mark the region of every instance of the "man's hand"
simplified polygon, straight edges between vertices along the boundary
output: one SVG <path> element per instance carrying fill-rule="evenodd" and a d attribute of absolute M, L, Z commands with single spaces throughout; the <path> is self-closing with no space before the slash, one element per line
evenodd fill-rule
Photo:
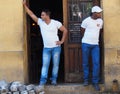
<path fill-rule="evenodd" d="M 56 41 L 56 45 L 60 45 L 64 43 L 61 41 Z"/>
<path fill-rule="evenodd" d="M 26 5 L 26 0 L 23 0 L 23 5 Z"/>
<path fill-rule="evenodd" d="M 38 21 L 38 17 L 30 10 L 26 4 L 26 0 L 23 0 L 23 3 L 25 10 L 30 17 L 37 23 Z"/>

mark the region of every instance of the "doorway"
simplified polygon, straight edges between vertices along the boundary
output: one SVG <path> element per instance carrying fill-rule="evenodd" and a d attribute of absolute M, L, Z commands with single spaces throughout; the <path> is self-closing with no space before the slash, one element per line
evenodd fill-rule
<path fill-rule="evenodd" d="M 82 58 L 81 41 L 82 37 L 80 31 L 80 26 L 83 20 L 89 16 L 91 15 L 91 8 L 95 5 L 101 6 L 100 5 L 101 0 L 64 0 L 64 5 L 65 9 L 62 9 L 66 12 L 63 12 L 68 14 L 66 16 L 64 13 L 64 21 L 66 25 L 68 28 L 68 35 L 67 42 L 65 44 L 65 82 L 72 83 L 82 83 L 83 81 L 83 75 L 82 62 Z M 100 75 L 100 82 L 103 83 L 104 79 L 104 51 L 103 46 L 104 48 L 103 39 L 103 34 L 101 31 L 100 38 L 100 62 L 101 66 Z M 92 61 L 90 56 L 89 60 L 90 72 L 90 80 L 92 77 Z M 68 19 L 65 19 L 66 18 Z"/>
<path fill-rule="evenodd" d="M 38 84 L 40 79 L 42 63 L 42 55 L 43 43 L 42 38 L 40 32 L 39 26 L 29 17 L 28 20 L 29 23 L 28 28 L 28 57 L 29 64 L 28 65 L 29 79 L 29 83 Z M 30 9 L 34 12 L 37 17 L 40 17 L 41 11 L 44 9 L 48 9 L 50 10 L 52 14 L 51 13 L 51 18 L 57 20 L 61 22 L 63 22 L 63 13 L 62 0 L 29 0 L 29 5 Z M 63 52 L 64 54 L 64 48 L 63 50 L 64 45 L 62 45 L 62 49 L 60 63 L 58 81 L 59 83 L 64 82 L 64 56 Z M 49 77 L 47 77 L 50 78 L 52 69 L 52 62 L 49 69 L 50 70 L 49 73 Z M 62 33 L 60 32 L 58 32 L 58 35 L 61 40 Z M 48 79 L 48 83 L 49 83 L 49 79 Z"/>
<path fill-rule="evenodd" d="M 82 83 L 83 81 L 83 76 L 82 61 L 81 46 L 81 42 L 80 25 L 83 19 L 84 19 L 90 15 L 90 11 L 93 5 L 100 5 L 100 0 L 33 0 L 29 0 L 30 9 L 39 17 L 42 9 L 49 9 L 52 13 L 51 19 L 52 18 L 53 18 L 62 22 L 64 21 L 64 24 L 67 28 L 69 32 L 68 31 L 68 36 L 66 42 L 62 46 L 62 50 L 60 62 L 60 66 L 58 80 L 59 83 L 63 82 L 72 83 Z M 28 37 L 29 35 L 28 42 L 28 54 L 29 62 L 28 66 L 29 76 L 29 83 L 39 83 L 40 76 L 41 72 L 42 62 L 42 52 L 43 44 L 42 39 L 38 25 L 35 23 L 29 17 L 28 22 L 30 23 L 28 26 Z M 100 73 L 101 81 L 99 82 L 103 83 L 104 79 L 104 48 L 103 37 L 103 33 L 101 33 L 100 36 L 100 43 L 101 55 L 101 59 L 100 64 L 101 62 L 101 71 Z M 50 65 L 49 78 L 51 74 L 52 64 Z M 60 39 L 62 35 L 59 31 L 58 35 Z M 90 70 L 92 74 L 92 64 L 90 64 Z M 90 77 L 91 79 L 91 74 Z"/>

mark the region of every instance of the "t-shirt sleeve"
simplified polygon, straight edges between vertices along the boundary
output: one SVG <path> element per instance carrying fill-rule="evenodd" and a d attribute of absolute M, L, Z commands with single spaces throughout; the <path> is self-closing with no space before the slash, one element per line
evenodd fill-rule
<path fill-rule="evenodd" d="M 100 29 L 104 28 L 103 27 L 103 20 L 101 20 L 101 25 Z"/>
<path fill-rule="evenodd" d="M 41 18 L 38 18 L 38 20 L 37 25 L 38 23 L 39 27 L 42 20 Z"/>
<path fill-rule="evenodd" d="M 87 27 L 87 20 L 86 19 L 84 20 L 83 21 L 81 25 L 82 28 L 86 29 Z"/>
<path fill-rule="evenodd" d="M 62 26 L 62 23 L 58 21 L 55 21 L 55 23 L 58 29 Z"/>

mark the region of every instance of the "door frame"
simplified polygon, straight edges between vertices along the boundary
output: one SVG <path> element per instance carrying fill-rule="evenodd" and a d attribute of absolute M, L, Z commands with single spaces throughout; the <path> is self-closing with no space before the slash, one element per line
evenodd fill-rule
<path fill-rule="evenodd" d="M 64 75 L 66 75 L 67 71 L 66 68 L 67 70 L 69 65 L 67 64 L 69 63 L 68 60 L 68 54 L 67 56 L 68 51 L 67 47 L 68 41 L 68 36 L 67 36 L 65 41 L 64 44 L 64 69 L 65 67 L 64 71 Z M 68 18 L 68 12 L 67 7 L 68 9 L 68 5 L 67 1 L 69 0 L 63 0 L 63 23 L 66 28 L 68 28 L 68 21 L 67 16 Z M 66 76 L 64 76 L 65 78 L 64 79 L 66 83 L 66 78 L 67 80 Z M 69 32 L 69 31 L 68 30 L 68 32 Z"/>
<path fill-rule="evenodd" d="M 28 30 L 29 32 L 28 27 L 28 21 L 27 23 L 28 19 L 27 15 L 23 6 L 23 36 L 24 40 L 23 47 L 24 50 L 23 55 L 24 65 L 23 63 L 24 67 L 24 71 L 23 69 L 24 73 L 24 81 L 25 83 L 29 83 L 29 78 L 28 65 L 29 61 L 28 56 L 29 55 L 28 52 L 29 52 L 28 49 Z M 29 2 L 29 0 L 26 1 Z"/>
<path fill-rule="evenodd" d="M 30 33 L 30 22 L 29 15 L 28 17 L 23 7 L 23 18 L 24 22 L 22 23 L 24 23 L 23 27 L 24 35 L 24 67 L 25 65 L 24 69 L 24 73 L 25 71 L 24 76 L 24 80 L 27 84 L 28 83 L 30 82 L 30 78 L 29 75 L 30 77 L 29 72 L 29 62 L 31 62 L 29 58 L 30 58 L 30 51 L 29 44 L 30 40 L 29 42 L 30 36 L 29 37 Z M 65 22 L 67 21 L 66 17 L 68 17 L 63 15 L 63 22 L 65 26 L 67 26 L 67 22 Z M 29 1 L 30 0 L 25 0 L 27 1 L 27 5 L 30 6 Z M 63 5 L 62 3 L 63 6 L 65 2 L 63 2 L 68 0 L 62 0 Z M 65 15 L 64 11 L 65 12 L 63 8 L 63 12 Z M 64 48 L 66 46 L 63 46 L 63 50 Z M 66 8 L 68 7 L 64 6 L 62 7 L 66 7 Z M 65 59 L 64 57 L 64 61 L 65 63 Z M 62 52 L 65 53 L 65 52 L 66 51 Z M 64 20 L 66 19 L 66 21 Z M 67 43 L 66 41 L 65 43 Z"/>
<path fill-rule="evenodd" d="M 29 31 L 27 27 L 30 25 L 27 23 L 30 23 L 26 21 L 28 21 L 25 11 L 23 9 L 23 21 L 24 19 L 23 25 L 24 39 L 24 48 L 23 46 L 24 50 L 24 54 L 23 59 L 24 57 L 24 67 L 25 65 L 24 70 L 24 82 L 29 83 L 29 73 L 28 69 L 29 71 L 28 65 L 29 61 L 28 56 L 29 55 L 28 51 L 29 53 L 28 49 L 29 51 L 28 46 L 28 31 Z M 66 28 L 68 28 L 68 18 L 67 20 L 68 14 L 68 9 L 67 11 L 68 7 L 68 0 L 62 0 L 63 4 L 63 23 Z M 67 55 L 68 51 L 67 47 L 68 45 L 68 35 L 64 43 L 64 69 L 65 67 L 64 72 L 65 70 L 64 74 L 68 72 L 66 69 L 67 69 L 69 64 L 68 59 L 68 53 Z M 103 54 L 102 59 L 103 64 L 101 65 L 103 70 L 101 71 L 102 73 L 102 79 L 104 83 L 104 43 L 101 44 L 103 44 L 102 49 L 102 56 Z M 29 6 L 29 0 L 27 0 L 28 4 Z M 63 82 L 66 82 L 66 77 L 65 79 L 64 77 L 65 81 Z M 102 1 L 103 0 L 101 0 L 100 5 Z"/>

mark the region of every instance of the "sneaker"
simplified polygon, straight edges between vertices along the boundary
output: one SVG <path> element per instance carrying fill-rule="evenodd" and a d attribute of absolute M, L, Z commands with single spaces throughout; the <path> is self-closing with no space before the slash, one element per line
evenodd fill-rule
<path fill-rule="evenodd" d="M 37 94 L 39 94 L 39 92 L 43 92 L 44 90 L 44 85 L 37 85 L 39 86 L 35 86 L 34 89 Z"/>
<path fill-rule="evenodd" d="M 40 94 L 45 94 L 45 92 L 43 91 L 41 92 L 38 93 Z"/>
<path fill-rule="evenodd" d="M 89 82 L 88 81 L 84 81 L 83 85 L 86 86 L 90 85 L 89 84 Z"/>
<path fill-rule="evenodd" d="M 100 87 L 99 84 L 93 84 L 93 86 L 96 91 L 100 91 Z"/>
<path fill-rule="evenodd" d="M 56 81 L 52 81 L 51 84 L 55 86 L 57 85 L 57 82 Z"/>

